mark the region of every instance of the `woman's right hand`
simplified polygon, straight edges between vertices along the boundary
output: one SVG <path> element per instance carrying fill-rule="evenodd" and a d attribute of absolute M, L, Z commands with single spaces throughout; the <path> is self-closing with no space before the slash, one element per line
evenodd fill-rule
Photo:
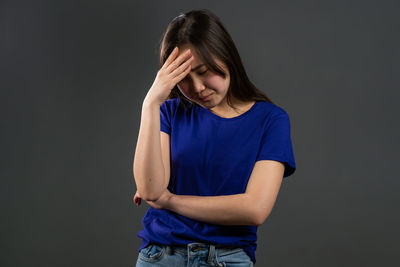
<path fill-rule="evenodd" d="M 175 47 L 161 68 L 157 73 L 156 77 L 152 85 L 145 98 L 144 102 L 156 103 L 160 105 L 166 100 L 174 86 L 184 78 L 190 71 L 191 67 L 191 63 L 194 59 L 189 49 L 184 53 L 177 57 L 179 48 Z"/>
<path fill-rule="evenodd" d="M 135 205 L 139 206 L 141 203 L 141 197 L 139 193 L 138 192 L 137 190 L 134 196 L 133 200 L 135 204 Z"/>

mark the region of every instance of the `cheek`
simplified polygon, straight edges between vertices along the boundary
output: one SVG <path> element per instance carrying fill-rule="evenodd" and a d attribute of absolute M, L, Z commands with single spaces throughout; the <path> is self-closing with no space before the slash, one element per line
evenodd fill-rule
<path fill-rule="evenodd" d="M 219 91 L 223 91 L 226 86 L 226 79 L 225 81 L 222 77 L 215 75 L 214 76 L 210 76 L 207 80 L 208 85 L 212 88 Z"/>

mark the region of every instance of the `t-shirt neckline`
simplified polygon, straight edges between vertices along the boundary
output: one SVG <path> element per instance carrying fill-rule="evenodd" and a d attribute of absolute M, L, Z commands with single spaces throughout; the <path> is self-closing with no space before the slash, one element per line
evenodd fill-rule
<path fill-rule="evenodd" d="M 200 106 L 201 109 L 205 110 L 205 111 L 209 116 L 218 120 L 225 121 L 232 121 L 240 119 L 246 116 L 253 111 L 258 103 L 258 101 L 255 101 L 255 102 L 251 107 L 250 109 L 243 113 L 237 116 L 230 118 L 225 118 L 218 115 L 212 112 L 208 109 Z"/>

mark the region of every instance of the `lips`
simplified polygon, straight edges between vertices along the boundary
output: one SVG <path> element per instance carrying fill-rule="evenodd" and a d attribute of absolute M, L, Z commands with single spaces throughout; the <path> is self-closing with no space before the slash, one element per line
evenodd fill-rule
<path fill-rule="evenodd" d="M 200 97 L 201 100 L 207 100 L 209 96 L 213 95 L 211 94 L 208 95 L 204 97 Z"/>

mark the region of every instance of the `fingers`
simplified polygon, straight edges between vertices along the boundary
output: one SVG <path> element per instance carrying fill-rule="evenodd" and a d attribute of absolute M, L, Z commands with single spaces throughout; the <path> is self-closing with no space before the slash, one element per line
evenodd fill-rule
<path fill-rule="evenodd" d="M 138 207 L 141 203 L 141 198 L 136 196 L 135 195 L 134 200 L 135 203 Z"/>
<path fill-rule="evenodd" d="M 137 191 L 133 199 L 133 200 L 136 206 L 139 206 L 141 203 L 141 198 L 138 192 Z"/>
<path fill-rule="evenodd" d="M 187 51 L 183 53 L 178 57 L 170 64 L 167 67 L 166 65 L 166 69 L 167 73 L 171 73 L 172 72 L 177 68 L 184 62 L 190 58 L 192 56 L 190 50 L 187 50 Z"/>
<path fill-rule="evenodd" d="M 173 82 L 176 83 L 177 83 L 183 79 L 190 71 L 191 67 L 191 63 L 193 62 L 194 58 L 193 56 L 190 58 L 173 71 L 171 74 L 173 78 Z"/>
<path fill-rule="evenodd" d="M 165 67 L 167 67 L 171 64 L 178 54 L 178 49 L 179 51 L 178 47 L 175 47 L 171 53 L 168 57 L 164 64 Z"/>

